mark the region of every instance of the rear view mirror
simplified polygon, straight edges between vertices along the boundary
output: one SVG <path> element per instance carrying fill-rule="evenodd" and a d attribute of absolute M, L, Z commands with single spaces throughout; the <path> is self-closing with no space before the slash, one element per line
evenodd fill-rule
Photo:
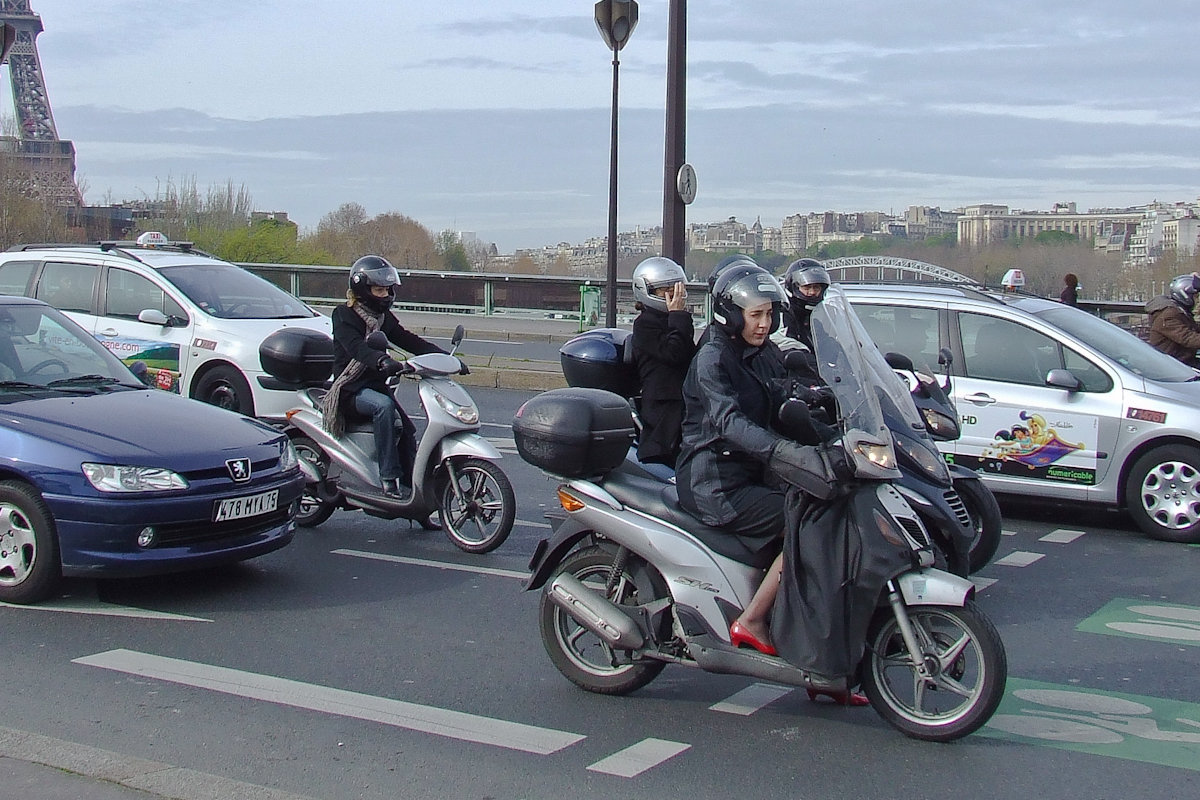
<path fill-rule="evenodd" d="M 779 407 L 778 418 L 781 431 L 790 438 L 803 445 L 816 445 L 822 443 L 822 438 L 813 421 L 807 405 L 803 401 L 796 399 L 788 399 Z"/>
<path fill-rule="evenodd" d="M 456 326 L 456 327 L 451 340 L 452 347 L 457 347 L 463 339 L 465 335 L 465 328 L 460 324 Z"/>
<path fill-rule="evenodd" d="M 170 322 L 169 318 L 160 310 L 147 308 L 141 311 L 138 315 L 137 319 L 141 322 L 162 327 L 169 326 Z"/>
<path fill-rule="evenodd" d="M 911 358 L 904 354 L 893 352 L 887 352 L 884 357 L 887 363 L 893 370 L 910 371 L 914 371 L 914 366 Z"/>
<path fill-rule="evenodd" d="M 388 347 L 388 340 L 386 334 L 377 330 L 368 334 L 365 339 L 367 346 L 373 349 L 381 351 L 386 351 Z"/>
<path fill-rule="evenodd" d="M 1063 389 L 1069 392 L 1074 392 L 1082 389 L 1082 384 L 1077 377 L 1072 374 L 1069 370 L 1063 369 L 1052 369 L 1047 374 L 1045 380 L 1046 385 L 1057 388 Z"/>

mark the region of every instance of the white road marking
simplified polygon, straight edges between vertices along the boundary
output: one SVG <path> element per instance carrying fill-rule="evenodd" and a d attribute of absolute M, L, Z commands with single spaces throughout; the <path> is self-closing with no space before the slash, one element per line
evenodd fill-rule
<path fill-rule="evenodd" d="M 1069 543 L 1085 535 L 1086 531 L 1081 531 L 1062 529 L 1057 529 L 1040 538 L 1039 541 L 1054 543 Z"/>
<path fill-rule="evenodd" d="M 0 606 L 38 611 L 44 611 L 138 618 L 155 620 L 212 622 L 212 619 L 103 603 L 96 599 L 61 598 L 30 606 L 0 603 Z"/>
<path fill-rule="evenodd" d="M 1044 554 L 1035 553 L 1023 551 L 1015 551 L 1002 558 L 992 562 L 993 565 L 1023 567 L 1030 565 L 1043 558 Z"/>
<path fill-rule="evenodd" d="M 1013 536 L 1017 535 L 1018 531 L 1008 530 L 1003 530 L 1003 528 L 1001 532 L 1002 536 Z"/>
<path fill-rule="evenodd" d="M 975 576 L 968 578 L 980 592 L 984 590 L 997 582 L 997 579 Z"/>
<path fill-rule="evenodd" d="M 540 755 L 555 753 L 584 739 L 584 735 L 534 726 L 275 677 L 122 649 L 116 649 L 76 659 L 76 663 L 293 707 L 375 722 L 400 728 Z"/>
<path fill-rule="evenodd" d="M 330 552 L 336 554 L 388 562 L 431 567 L 448 570 L 461 571 L 487 575 L 511 578 L 525 579 L 529 577 L 529 573 L 495 568 L 474 566 L 370 552 L 351 549 L 336 549 Z"/>
<path fill-rule="evenodd" d="M 514 521 L 514 525 L 520 525 L 526 527 L 541 528 L 548 529 L 552 527 L 549 523 L 528 521 L 518 519 Z"/>
<path fill-rule="evenodd" d="M 727 699 L 711 706 L 709 710 L 744 716 L 748 716 L 775 701 L 795 691 L 790 687 L 761 683 L 754 683 L 731 696 Z"/>
<path fill-rule="evenodd" d="M 689 749 L 691 745 L 653 738 L 649 738 L 605 758 L 587 767 L 587 770 L 622 777 L 634 777 L 651 768 Z"/>

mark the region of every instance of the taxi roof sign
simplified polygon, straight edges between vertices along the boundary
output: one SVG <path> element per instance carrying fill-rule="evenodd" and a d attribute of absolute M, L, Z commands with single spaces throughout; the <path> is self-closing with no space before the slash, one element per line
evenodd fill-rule
<path fill-rule="evenodd" d="M 1013 289 L 1025 286 L 1025 277 L 1022 270 L 1018 269 L 1009 269 L 1004 275 L 1001 282 L 1003 287 Z"/>
<path fill-rule="evenodd" d="M 163 233 L 156 231 L 148 231 L 138 236 L 135 241 L 138 246 L 147 247 L 153 247 L 166 246 L 171 244 L 169 238 Z"/>

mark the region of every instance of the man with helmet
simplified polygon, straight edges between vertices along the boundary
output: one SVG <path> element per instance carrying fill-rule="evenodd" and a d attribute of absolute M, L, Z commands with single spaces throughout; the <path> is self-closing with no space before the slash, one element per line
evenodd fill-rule
<path fill-rule="evenodd" d="M 640 412 L 642 428 L 638 444 L 638 460 L 649 465 L 665 465 L 664 478 L 673 473 L 681 439 L 681 424 L 683 413 L 682 384 L 696 348 L 693 319 L 686 307 L 685 272 L 676 262 L 663 257 L 652 257 L 642 261 L 633 271 L 632 282 L 636 309 L 640 312 L 632 326 L 632 347 L 640 381 Z"/>
<path fill-rule="evenodd" d="M 405 329 L 390 310 L 401 282 L 397 270 L 385 259 L 374 254 L 357 259 L 350 268 L 346 303 L 335 308 L 331 314 L 334 340 L 333 384 L 326 396 L 323 409 L 324 426 L 332 434 L 339 437 L 345 430 L 345 410 L 350 409 L 372 420 L 379 472 L 385 492 L 403 502 L 411 500 L 412 469 L 416 451 L 415 426 L 393 401 L 386 383 L 386 377 L 404 372 L 405 364 L 369 346 L 365 339 L 372 331 L 382 331 L 393 345 L 412 354 L 445 352 L 442 348 Z M 401 422 L 401 432 L 397 435 L 395 422 Z"/>
<path fill-rule="evenodd" d="M 820 261 L 805 257 L 794 261 L 787 267 L 781 281 L 789 302 L 784 310 L 781 330 L 773 335 L 773 340 L 783 349 L 804 349 L 809 357 L 808 371 L 814 380 L 817 376 L 816 361 L 811 337 L 810 320 L 813 309 L 822 299 L 831 282 L 828 272 Z"/>
<path fill-rule="evenodd" d="M 1152 346 L 1194 368 L 1200 368 L 1200 361 L 1197 357 L 1197 352 L 1200 348 L 1200 328 L 1193 315 L 1197 294 L 1200 290 L 1200 273 L 1193 273 L 1176 277 L 1171 281 L 1166 294 L 1154 298 L 1146 304 L 1145 309 L 1150 321 L 1148 340 Z"/>
<path fill-rule="evenodd" d="M 694 357 L 683 385 L 685 409 L 682 446 L 677 467 L 677 489 L 681 506 L 707 525 L 720 527 L 739 537 L 749 550 L 762 554 L 778 549 L 784 523 L 784 488 L 777 477 L 819 497 L 829 496 L 832 469 L 816 448 L 804 447 L 776 433 L 771 426 L 783 398 L 780 386 L 785 373 L 781 351 L 768 337 L 778 328 L 786 297 L 779 283 L 768 271 L 754 264 L 730 264 L 717 278 L 712 292 L 713 320 L 708 336 Z M 779 584 L 783 558 L 777 555 L 758 591 L 730 629 L 731 642 L 774 654 L 767 621 Z"/>

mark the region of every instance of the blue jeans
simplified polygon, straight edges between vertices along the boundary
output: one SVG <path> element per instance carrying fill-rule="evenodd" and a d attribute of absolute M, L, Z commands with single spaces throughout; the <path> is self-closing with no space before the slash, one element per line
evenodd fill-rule
<path fill-rule="evenodd" d="M 385 480 L 399 480 L 403 485 L 411 486 L 413 464 L 416 452 L 415 427 L 404 412 L 396 406 L 391 397 L 372 389 L 363 388 L 354 397 L 356 411 L 372 420 L 380 479 Z M 401 430 L 397 436 L 396 419 L 401 421 Z"/>

